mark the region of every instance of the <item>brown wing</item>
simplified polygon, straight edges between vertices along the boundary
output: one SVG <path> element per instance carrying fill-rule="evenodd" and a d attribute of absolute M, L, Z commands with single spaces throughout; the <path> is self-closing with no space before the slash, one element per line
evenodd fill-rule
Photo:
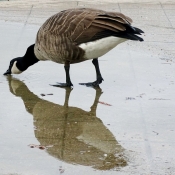
<path fill-rule="evenodd" d="M 129 35 L 130 31 L 135 32 L 134 34 L 138 34 L 141 32 L 139 30 L 131 26 L 132 20 L 128 17 L 122 14 L 123 13 L 108 12 L 100 10 L 93 9 L 87 8 L 81 8 L 77 9 L 72 9 L 66 10 L 54 15 L 47 20 L 41 27 L 38 33 L 35 45 L 35 50 L 37 54 L 38 52 L 38 57 L 42 57 L 42 59 L 50 59 L 54 61 L 63 63 L 66 60 L 72 61 L 81 59 L 84 52 L 81 48 L 78 47 L 79 44 L 84 43 L 105 37 L 110 36 L 117 36 L 126 38 L 130 39 L 139 40 L 137 36 Z M 36 51 L 41 49 L 43 52 Z"/>
<path fill-rule="evenodd" d="M 87 8 L 81 8 L 79 9 L 71 9 L 63 11 L 55 15 L 46 21 L 43 27 L 44 30 L 55 34 L 56 35 L 65 35 L 70 38 L 73 42 L 78 43 L 78 44 L 90 41 L 93 36 L 102 31 L 107 30 L 118 32 L 127 30 L 125 25 L 130 25 L 132 21 L 130 18 L 122 14 L 123 13 L 108 12 L 100 10 L 93 9 Z"/>
<path fill-rule="evenodd" d="M 85 17 L 83 21 L 80 22 L 86 24 L 86 20 L 88 17 L 89 13 L 93 16 L 91 19 L 91 25 L 87 28 L 82 30 L 82 27 L 80 30 L 77 26 L 77 31 L 73 33 L 72 37 L 74 41 L 78 44 L 85 43 L 91 41 L 97 40 L 106 37 L 111 36 L 115 36 L 128 39 L 133 40 L 143 41 L 144 40 L 136 35 L 137 34 L 139 35 L 144 32 L 143 31 L 137 28 L 131 26 L 132 20 L 132 19 L 126 16 L 121 13 L 113 12 L 108 12 L 100 10 L 89 9 L 85 9 L 85 12 L 86 10 L 88 14 Z"/>

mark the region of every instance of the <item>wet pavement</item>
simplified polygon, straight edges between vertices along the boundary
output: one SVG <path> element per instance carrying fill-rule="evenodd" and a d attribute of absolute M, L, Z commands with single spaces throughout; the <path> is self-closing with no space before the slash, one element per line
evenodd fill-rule
<path fill-rule="evenodd" d="M 131 17 L 134 21 L 134 25 L 145 31 L 144 42 L 138 42 L 128 41 L 120 45 L 99 59 L 100 68 L 104 81 L 99 88 L 95 89 L 79 85 L 80 82 L 87 82 L 95 80 L 95 71 L 91 61 L 71 65 L 71 77 L 74 89 L 65 89 L 49 86 L 57 82 L 65 82 L 64 66 L 50 62 L 39 62 L 20 75 L 2 76 L 8 67 L 10 60 L 15 57 L 22 56 L 29 45 L 34 43 L 37 30 L 46 18 L 60 10 L 77 6 L 75 2 L 66 3 L 26 4 L 21 5 L 2 1 L 0 5 L 0 51 L 1 55 L 0 64 L 0 149 L 0 175 L 24 175 L 91 174 L 98 175 L 102 174 L 111 175 L 115 174 L 124 175 L 136 174 L 143 175 L 171 175 L 175 174 L 175 100 L 175 55 L 175 25 L 175 4 L 171 3 L 167 4 L 158 2 L 150 4 L 134 3 L 100 3 L 98 8 L 109 10 L 120 11 Z M 83 1 L 78 3 L 78 6 L 93 7 L 95 3 L 87 3 Z"/>

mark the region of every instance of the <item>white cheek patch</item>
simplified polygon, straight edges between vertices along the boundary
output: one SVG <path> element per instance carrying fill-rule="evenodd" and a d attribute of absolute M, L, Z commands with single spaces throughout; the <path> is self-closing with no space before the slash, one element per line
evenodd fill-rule
<path fill-rule="evenodd" d="M 11 73 L 14 74 L 19 74 L 23 72 L 19 70 L 16 65 L 17 61 L 16 60 L 13 64 L 13 65 L 11 69 Z"/>

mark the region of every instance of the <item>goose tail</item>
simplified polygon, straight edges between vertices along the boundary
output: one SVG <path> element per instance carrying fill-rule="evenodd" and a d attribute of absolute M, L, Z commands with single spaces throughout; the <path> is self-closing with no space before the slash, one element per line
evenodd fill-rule
<path fill-rule="evenodd" d="M 124 36 L 125 37 L 128 39 L 133 40 L 140 41 L 144 41 L 143 38 L 142 38 L 139 36 L 137 35 L 142 35 L 142 33 L 144 33 L 142 30 L 136 27 L 134 27 L 128 24 L 125 24 L 126 30 L 122 33 Z"/>

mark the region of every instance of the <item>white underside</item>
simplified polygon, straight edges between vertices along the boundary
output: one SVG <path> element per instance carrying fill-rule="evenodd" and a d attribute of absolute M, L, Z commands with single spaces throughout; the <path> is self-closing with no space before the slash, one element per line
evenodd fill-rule
<path fill-rule="evenodd" d="M 119 44 L 127 40 L 127 39 L 116 37 L 111 36 L 109 37 L 103 38 L 95 41 L 81 44 L 78 46 L 80 47 L 85 51 L 85 55 L 84 58 L 87 59 L 92 59 L 97 58 L 105 54 L 115 47 Z"/>
<path fill-rule="evenodd" d="M 19 74 L 23 72 L 19 70 L 16 65 L 17 61 L 15 61 L 11 69 L 11 73 L 14 74 Z"/>

